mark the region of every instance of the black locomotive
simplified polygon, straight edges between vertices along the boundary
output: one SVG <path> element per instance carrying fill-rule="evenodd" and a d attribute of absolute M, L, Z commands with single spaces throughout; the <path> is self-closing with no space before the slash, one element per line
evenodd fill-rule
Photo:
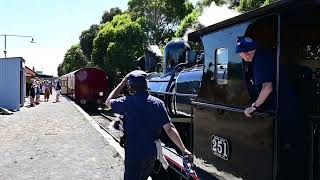
<path fill-rule="evenodd" d="M 192 51 L 187 43 L 181 40 L 172 41 L 165 47 L 164 62 L 164 69 L 162 73 L 151 73 L 148 82 L 150 93 L 163 99 L 172 118 L 184 141 L 194 153 L 194 168 L 197 174 L 192 175 L 185 173 L 179 159 L 166 156 L 171 166 L 179 176 L 194 179 L 235 179 L 270 180 L 304 179 L 315 180 L 320 179 L 320 38 L 320 2 L 316 0 L 294 1 L 281 1 L 245 14 L 238 16 L 189 34 L 189 41 L 203 42 L 204 58 Z M 277 56 L 277 79 L 275 92 L 277 97 L 274 111 L 262 111 L 254 113 L 253 118 L 247 119 L 243 113 L 244 109 L 252 104 L 252 95 L 248 89 L 248 81 L 251 75 L 250 70 L 235 51 L 235 44 L 237 36 L 249 36 L 256 40 L 260 47 L 269 51 Z M 287 112 L 281 107 L 292 106 L 292 111 Z M 164 136 L 163 141 L 166 145 L 165 149 L 173 145 L 166 141 Z M 288 95 L 290 99 L 281 98 Z M 290 85 L 285 88 L 284 84 Z M 281 115 L 284 111 L 285 116 Z"/>

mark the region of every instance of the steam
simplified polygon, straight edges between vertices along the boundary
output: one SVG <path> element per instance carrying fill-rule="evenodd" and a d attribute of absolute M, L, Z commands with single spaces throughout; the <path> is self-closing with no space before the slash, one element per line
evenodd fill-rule
<path fill-rule="evenodd" d="M 241 14 L 239 12 L 233 9 L 230 9 L 228 6 L 230 5 L 226 4 L 221 6 L 217 6 L 213 1 L 210 6 L 203 9 L 202 13 L 198 18 L 198 22 L 191 27 L 187 29 L 184 35 L 183 39 L 187 40 L 187 35 L 192 32 L 211 25 L 225 20 L 236 16 Z"/>

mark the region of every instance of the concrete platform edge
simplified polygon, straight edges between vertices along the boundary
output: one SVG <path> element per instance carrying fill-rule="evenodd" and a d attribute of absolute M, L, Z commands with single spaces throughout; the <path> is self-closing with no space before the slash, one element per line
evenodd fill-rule
<path fill-rule="evenodd" d="M 76 107 L 79 112 L 82 113 L 82 114 L 99 133 L 104 137 L 111 146 L 115 149 L 122 159 L 124 159 L 125 155 L 124 154 L 124 149 L 113 139 L 111 135 L 108 134 L 108 133 L 101 129 L 99 125 L 84 111 L 81 107 L 71 100 L 69 98 L 65 97 L 67 99 L 68 99 L 71 104 Z"/>

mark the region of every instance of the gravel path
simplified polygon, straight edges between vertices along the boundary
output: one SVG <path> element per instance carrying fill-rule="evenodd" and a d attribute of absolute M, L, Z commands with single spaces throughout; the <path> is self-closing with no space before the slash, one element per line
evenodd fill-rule
<path fill-rule="evenodd" d="M 61 102 L 57 103 L 47 102 L 43 102 L 38 106 L 30 108 L 25 107 L 12 115 L 8 116 L 0 116 L 0 179 L 71 179 L 112 179 L 116 180 L 123 179 L 123 161 L 118 154 L 108 143 L 90 124 L 76 108 L 65 98 L 60 98 Z"/>

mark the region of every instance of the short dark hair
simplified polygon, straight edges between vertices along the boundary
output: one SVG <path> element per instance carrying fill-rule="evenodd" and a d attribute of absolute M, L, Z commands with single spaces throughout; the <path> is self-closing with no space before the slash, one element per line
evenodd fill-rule
<path fill-rule="evenodd" d="M 137 85 L 135 84 L 128 84 L 129 88 L 132 92 L 132 93 L 136 94 L 134 93 L 141 93 L 146 92 L 148 88 L 147 85 L 147 84 L 142 85 L 144 84 Z"/>
<path fill-rule="evenodd" d="M 128 74 L 128 86 L 132 93 L 138 93 L 147 91 L 147 81 L 146 79 L 147 73 L 143 72 L 145 71 L 138 70 L 134 70 Z"/>

